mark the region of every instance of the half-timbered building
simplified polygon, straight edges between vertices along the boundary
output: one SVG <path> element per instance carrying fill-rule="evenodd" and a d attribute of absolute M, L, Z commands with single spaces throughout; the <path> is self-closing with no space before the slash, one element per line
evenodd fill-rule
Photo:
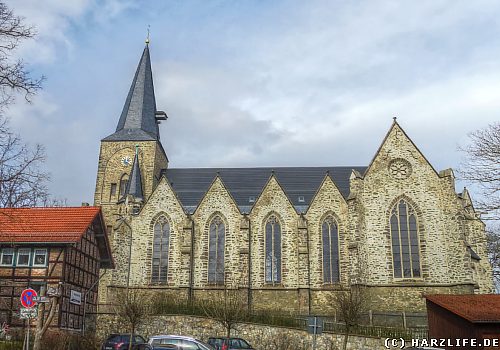
<path fill-rule="evenodd" d="M 52 324 L 62 329 L 77 330 L 82 329 L 84 314 L 91 315 L 96 313 L 98 282 L 101 268 L 113 268 L 113 263 L 102 214 L 99 207 L 83 207 L 34 208 L 16 208 L 0 209 L 0 324 L 4 322 L 12 326 L 21 326 L 25 321 L 20 319 L 19 314 L 21 306 L 20 295 L 24 289 L 30 288 L 36 291 L 44 290 L 48 292 L 47 297 L 50 302 L 54 297 L 57 310 Z"/>

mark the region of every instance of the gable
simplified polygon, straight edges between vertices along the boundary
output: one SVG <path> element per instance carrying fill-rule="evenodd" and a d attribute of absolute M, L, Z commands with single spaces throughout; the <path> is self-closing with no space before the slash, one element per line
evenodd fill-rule
<path fill-rule="evenodd" d="M 184 213 L 184 209 L 177 195 L 171 186 L 167 178 L 163 176 L 160 180 L 158 184 L 153 191 L 153 192 L 144 205 L 141 209 L 141 213 L 150 209 L 156 210 L 155 208 L 159 210 L 166 206 L 170 207 L 171 210 L 173 205 L 177 211 Z"/>
<path fill-rule="evenodd" d="M 331 206 L 335 203 L 337 203 L 343 207 L 347 208 L 347 203 L 345 198 L 343 197 L 338 188 L 335 184 L 331 178 L 329 174 L 327 174 L 317 192 L 313 198 L 307 212 L 308 213 L 316 208 L 320 207 Z"/>
<path fill-rule="evenodd" d="M 256 201 L 255 205 L 252 208 L 252 213 L 258 212 L 262 208 L 266 208 L 266 212 L 270 209 L 280 213 L 285 208 L 289 209 L 295 213 L 297 212 L 292 203 L 283 189 L 283 188 L 274 175 L 272 174 L 267 183 L 264 189 Z"/>
<path fill-rule="evenodd" d="M 390 129 L 386 135 L 381 145 L 377 151 L 370 164 L 364 173 L 364 177 L 368 176 L 373 171 L 382 163 L 385 165 L 387 163 L 391 160 L 400 159 L 411 161 L 414 160 L 421 164 L 426 165 L 438 178 L 438 174 L 430 162 L 425 157 L 396 121 L 395 119 Z"/>
<path fill-rule="evenodd" d="M 212 211 L 214 210 L 225 211 L 226 205 L 230 205 L 235 211 L 239 213 L 238 207 L 220 177 L 217 175 L 212 184 L 208 190 L 205 194 L 200 203 L 196 209 L 196 213 L 198 213 L 200 208 L 208 208 Z"/>

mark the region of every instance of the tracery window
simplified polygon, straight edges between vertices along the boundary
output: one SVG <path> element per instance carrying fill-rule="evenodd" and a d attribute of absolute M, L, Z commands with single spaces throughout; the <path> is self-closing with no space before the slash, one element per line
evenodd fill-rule
<path fill-rule="evenodd" d="M 393 270 L 395 278 L 416 278 L 421 277 L 420 264 L 420 259 L 418 235 L 417 216 L 412 206 L 402 199 L 394 207 L 391 212 L 390 221 L 390 225 L 393 260 Z"/>
<path fill-rule="evenodd" d="M 167 220 L 164 216 L 160 216 L 154 226 L 153 248 L 152 267 L 152 283 L 167 283 L 168 264 L 169 250 L 170 228 Z"/>
<path fill-rule="evenodd" d="M 322 225 L 322 233 L 323 255 L 323 279 L 324 283 L 330 283 L 339 282 L 340 278 L 339 269 L 339 243 L 338 226 L 332 216 L 328 216 L 324 221 Z"/>
<path fill-rule="evenodd" d="M 265 281 L 268 283 L 281 283 L 281 228 L 279 222 L 275 216 L 271 216 L 266 223 L 265 230 Z"/>
<path fill-rule="evenodd" d="M 209 234 L 209 250 L 208 273 L 208 283 L 219 283 L 223 284 L 225 275 L 224 260 L 225 236 L 225 227 L 224 223 L 220 217 L 216 216 L 212 221 L 210 225 Z"/>

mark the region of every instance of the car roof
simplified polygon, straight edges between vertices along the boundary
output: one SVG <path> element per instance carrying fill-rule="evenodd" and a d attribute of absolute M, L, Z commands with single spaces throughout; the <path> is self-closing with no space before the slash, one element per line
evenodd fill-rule
<path fill-rule="evenodd" d="M 175 338 L 189 340 L 197 340 L 197 339 L 192 337 L 179 335 L 155 335 L 148 338 L 153 339 L 170 338 Z"/>
<path fill-rule="evenodd" d="M 237 337 L 211 337 L 208 339 L 239 339 L 244 340 L 243 338 Z"/>

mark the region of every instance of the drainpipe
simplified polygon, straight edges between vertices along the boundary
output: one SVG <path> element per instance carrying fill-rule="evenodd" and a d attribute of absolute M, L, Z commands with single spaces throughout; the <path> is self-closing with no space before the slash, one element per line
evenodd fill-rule
<path fill-rule="evenodd" d="M 128 293 L 130 285 L 131 266 L 132 248 L 133 234 L 132 227 L 125 222 L 129 228 L 130 232 L 129 241 L 129 252 L 128 267 L 127 280 L 126 291 L 128 297 Z"/>
<path fill-rule="evenodd" d="M 188 214 L 188 219 L 190 220 L 191 224 L 191 245 L 190 262 L 190 266 L 189 287 L 189 291 L 188 300 L 191 304 L 194 300 L 194 260 L 195 238 L 194 225 L 194 221 L 191 214 Z"/>
<path fill-rule="evenodd" d="M 307 263 L 308 269 L 308 314 L 311 315 L 312 307 L 311 303 L 312 303 L 311 281 L 311 273 L 310 252 L 310 242 L 309 231 L 307 223 L 307 221 L 304 217 L 304 215 L 302 212 L 301 216 L 302 220 L 306 223 L 306 233 L 307 253 L 307 259 L 308 265 Z"/>
<path fill-rule="evenodd" d="M 248 293 L 247 297 L 248 301 L 248 313 L 250 314 L 252 311 L 252 280 L 251 276 L 252 268 L 252 255 L 251 257 L 252 248 L 251 250 L 252 244 L 252 234 L 251 222 L 249 218 L 248 219 L 248 214 L 244 214 L 244 216 L 248 221 Z"/>
<path fill-rule="evenodd" d="M 108 269 L 105 269 L 103 274 L 94 282 L 84 295 L 83 314 L 82 330 L 81 331 L 82 336 L 86 335 L 85 334 L 85 329 L 86 311 L 87 297 L 89 292 L 95 287 L 106 274 L 108 271 Z"/>

